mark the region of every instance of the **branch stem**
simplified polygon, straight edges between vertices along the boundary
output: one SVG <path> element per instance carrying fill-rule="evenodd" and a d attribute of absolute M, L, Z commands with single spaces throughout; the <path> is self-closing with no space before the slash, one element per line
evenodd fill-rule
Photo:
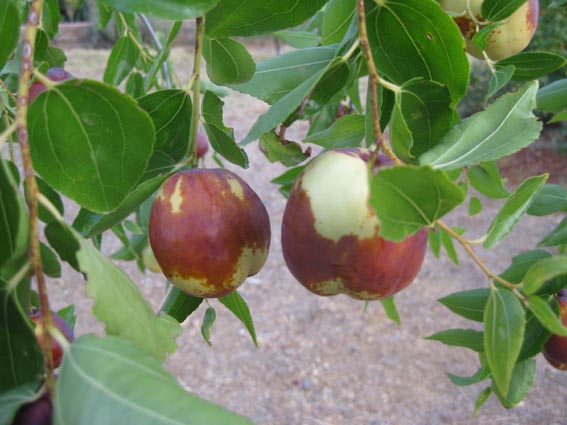
<path fill-rule="evenodd" d="M 139 14 L 139 18 L 140 17 L 144 25 L 148 31 L 152 39 L 158 50 L 162 51 L 163 46 L 156 33 L 151 23 L 147 17 L 143 14 Z M 167 63 L 163 62 L 161 66 L 161 72 L 167 89 L 171 89 L 172 85 L 168 70 Z"/>
<path fill-rule="evenodd" d="M 197 140 L 198 128 L 200 117 L 200 73 L 202 53 L 202 46 L 204 30 L 204 24 L 202 16 L 201 17 L 196 18 L 196 33 L 195 40 L 194 63 L 193 73 L 191 79 L 193 82 L 192 86 L 193 98 L 193 105 L 191 121 L 191 130 L 187 155 L 190 159 L 192 168 L 196 168 L 198 164 L 197 149 Z"/>

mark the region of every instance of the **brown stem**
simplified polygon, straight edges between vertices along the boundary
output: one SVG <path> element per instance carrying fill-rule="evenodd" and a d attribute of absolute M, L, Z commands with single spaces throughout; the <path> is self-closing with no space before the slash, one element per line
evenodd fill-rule
<path fill-rule="evenodd" d="M 391 149 L 380 127 L 378 100 L 377 86 L 381 81 L 377 71 L 370 47 L 367 30 L 364 4 L 364 0 L 357 0 L 359 31 L 359 40 L 365 56 L 369 72 L 369 81 L 371 93 L 372 120 L 375 139 L 377 143 L 391 160 L 396 164 L 401 164 L 401 162 Z"/>
<path fill-rule="evenodd" d="M 42 12 L 43 0 L 33 0 L 30 7 L 26 28 L 22 53 L 16 118 L 17 130 L 25 176 L 30 217 L 30 229 L 29 254 L 32 271 L 35 276 L 39 293 L 44 344 L 43 345 L 46 373 L 46 387 L 53 397 L 55 385 L 54 366 L 51 346 L 52 346 L 50 331 L 54 327 L 50 309 L 40 253 L 40 245 L 38 235 L 38 189 L 31 157 L 29 145 L 29 137 L 27 125 L 27 117 L 29 102 L 29 86 L 34 66 L 33 61 L 36 36 L 38 23 Z"/>
<path fill-rule="evenodd" d="M 202 53 L 202 47 L 204 28 L 203 18 L 199 16 L 196 20 L 195 48 L 194 57 L 194 65 L 192 79 L 193 83 L 192 87 L 193 91 L 193 106 L 191 124 L 191 133 L 189 142 L 188 155 L 190 159 L 192 168 L 196 168 L 198 165 L 197 148 L 197 138 L 200 115 L 200 73 Z"/>
<path fill-rule="evenodd" d="M 495 273 L 487 267 L 484 263 L 476 254 L 472 248 L 470 243 L 441 220 L 436 220 L 436 226 L 448 233 L 451 237 L 461 244 L 465 250 L 473 260 L 480 268 L 484 272 L 488 278 L 497 282 L 501 284 L 506 287 L 515 291 L 517 286 L 510 282 L 502 278 Z"/>

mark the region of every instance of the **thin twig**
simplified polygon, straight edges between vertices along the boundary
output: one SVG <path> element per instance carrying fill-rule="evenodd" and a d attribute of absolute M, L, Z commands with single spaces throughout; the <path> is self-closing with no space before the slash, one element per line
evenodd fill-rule
<path fill-rule="evenodd" d="M 156 46 L 158 50 L 162 51 L 163 46 L 156 33 L 151 23 L 147 17 L 143 14 L 139 14 L 140 17 Z M 161 70 L 167 90 L 172 88 L 172 84 L 170 79 L 166 61 L 161 64 Z"/>
<path fill-rule="evenodd" d="M 194 55 L 194 66 L 192 78 L 193 82 L 192 90 L 193 92 L 193 104 L 191 124 L 191 132 L 188 149 L 188 156 L 191 160 L 192 168 L 196 168 L 198 164 L 197 149 L 197 140 L 198 128 L 200 117 L 200 72 L 202 52 L 202 45 L 204 30 L 203 18 L 199 16 L 196 20 L 195 48 Z"/>

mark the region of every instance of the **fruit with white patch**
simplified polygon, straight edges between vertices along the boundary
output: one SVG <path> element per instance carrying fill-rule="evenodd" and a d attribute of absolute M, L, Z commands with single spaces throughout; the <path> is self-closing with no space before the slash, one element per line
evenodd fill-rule
<path fill-rule="evenodd" d="M 548 362 L 557 369 L 567 371 L 567 336 L 555 335 L 555 334 L 550 336 L 550 337 L 544 345 L 542 353 Z M 560 315 L 563 325 L 567 327 L 567 289 L 562 289 L 556 296 L 560 309 Z"/>

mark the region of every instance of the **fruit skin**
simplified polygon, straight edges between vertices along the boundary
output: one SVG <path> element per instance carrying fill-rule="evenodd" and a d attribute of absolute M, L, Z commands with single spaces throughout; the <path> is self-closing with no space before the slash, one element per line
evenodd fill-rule
<path fill-rule="evenodd" d="M 223 169 L 195 169 L 176 173 L 163 184 L 152 206 L 149 225 L 149 235 L 151 247 L 164 274 L 179 289 L 194 296 L 210 298 L 221 297 L 233 291 L 243 283 L 246 277 L 256 274 L 264 264 L 267 258 L 271 236 L 270 224 L 267 210 L 258 196 L 245 181 L 231 171 Z"/>
<path fill-rule="evenodd" d="M 544 345 L 542 354 L 551 365 L 560 370 L 567 371 L 567 336 L 562 336 L 553 334 Z M 567 327 L 567 289 L 562 289 L 557 295 L 556 297 L 559 303 L 560 309 L 560 315 L 563 325 Z"/>
<path fill-rule="evenodd" d="M 74 335 L 73 331 L 64 319 L 56 313 L 52 311 L 51 313 L 54 325 L 70 343 L 74 340 Z M 35 324 L 35 333 L 39 343 L 42 348 L 44 347 L 43 326 L 41 319 L 41 312 L 38 310 L 34 310 L 30 316 L 30 318 Z M 61 363 L 63 355 L 63 347 L 53 338 L 51 338 L 51 345 L 54 367 L 57 368 Z"/>
<path fill-rule="evenodd" d="M 52 425 L 53 408 L 51 400 L 48 393 L 46 391 L 42 396 L 33 402 L 22 405 L 18 411 L 11 425 Z"/>
<path fill-rule="evenodd" d="M 73 78 L 73 76 L 62 68 L 50 68 L 45 75 L 49 80 L 56 82 L 64 81 Z M 30 103 L 42 92 L 47 90 L 46 86 L 41 82 L 36 80 L 32 85 L 29 90 L 29 101 Z"/>
<path fill-rule="evenodd" d="M 155 273 L 160 273 L 162 272 L 161 268 L 158 263 L 152 250 L 150 245 L 147 245 L 144 249 L 142 253 L 142 259 L 145 267 L 151 271 Z"/>
<path fill-rule="evenodd" d="M 310 163 L 294 182 L 284 213 L 282 225 L 282 245 L 284 258 L 289 269 L 296 279 L 312 292 L 318 295 L 326 296 L 344 293 L 356 299 L 373 300 L 386 298 L 405 288 L 414 280 L 422 265 L 427 245 L 427 231 L 423 229 L 400 242 L 388 241 L 378 236 L 379 223 L 375 213 L 368 203 L 369 191 L 367 162 L 371 155 L 366 149 L 337 149 L 324 153 Z M 379 157 L 376 166 L 383 166 L 388 163 Z"/>
<path fill-rule="evenodd" d="M 501 25 L 494 29 L 488 37 L 487 41 L 486 52 L 489 58 L 495 61 L 499 61 L 516 54 L 525 49 L 531 40 L 537 27 L 539 11 L 539 0 L 530 0 L 525 3 L 510 16 L 504 20 Z M 463 16 L 457 16 L 453 18 L 459 27 L 463 36 L 466 41 L 466 49 L 469 54 L 481 59 L 483 58 L 482 52 L 474 46 L 471 40 L 475 34 L 475 26 L 470 14 Z M 461 13 L 466 10 L 466 0 L 440 0 L 441 7 L 447 12 Z M 470 11 L 480 23 L 484 21 L 481 15 L 481 7 L 484 0 L 470 0 Z"/>
<path fill-rule="evenodd" d="M 197 137 L 197 157 L 200 158 L 204 157 L 204 155 L 208 152 L 209 146 L 208 140 L 206 135 L 200 132 L 198 132 Z"/>

